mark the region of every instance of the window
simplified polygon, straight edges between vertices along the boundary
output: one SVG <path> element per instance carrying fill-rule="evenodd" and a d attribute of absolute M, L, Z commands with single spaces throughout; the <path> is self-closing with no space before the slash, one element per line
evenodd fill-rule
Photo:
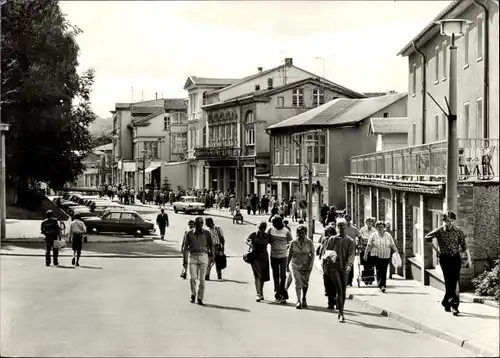
<path fill-rule="evenodd" d="M 439 80 L 439 76 L 440 68 L 439 63 L 440 51 L 440 47 L 438 46 L 436 46 L 435 51 L 435 82 L 438 82 Z"/>
<path fill-rule="evenodd" d="M 389 117 L 389 113 L 388 112 L 384 112 L 383 114 L 383 118 L 388 118 Z"/>
<path fill-rule="evenodd" d="M 475 138 L 482 138 L 483 136 L 483 124 L 484 126 L 483 119 L 483 100 L 482 98 L 478 98 L 476 102 L 476 133 Z"/>
<path fill-rule="evenodd" d="M 202 97 L 202 104 L 205 105 L 207 104 L 207 92 L 205 92 L 207 91 L 203 92 Z"/>
<path fill-rule="evenodd" d="M 385 203 L 384 208 L 385 206 L 384 220 L 392 223 L 392 200 L 390 199 L 384 199 Z M 392 227 L 390 228 L 394 230 L 394 228 Z"/>
<path fill-rule="evenodd" d="M 484 39 L 483 33 L 484 29 L 483 28 L 483 18 L 481 14 L 477 19 L 477 58 L 478 60 L 482 59 L 483 55 L 483 37 Z"/>
<path fill-rule="evenodd" d="M 310 140 L 314 140 L 315 144 L 313 148 L 313 163 L 316 164 L 326 164 L 326 134 L 322 133 L 318 133 L 320 134 L 308 135 L 307 139 Z"/>
<path fill-rule="evenodd" d="M 206 133 L 207 131 L 206 126 L 204 127 L 203 128 L 202 136 L 203 136 L 202 146 L 203 148 L 206 144 L 206 139 L 207 135 Z"/>
<path fill-rule="evenodd" d="M 277 107 L 280 108 L 284 107 L 284 97 L 277 97 Z"/>
<path fill-rule="evenodd" d="M 412 140 L 411 142 L 413 146 L 416 145 L 416 122 L 413 122 L 412 125 Z"/>
<path fill-rule="evenodd" d="M 158 159 L 158 141 L 147 141 L 149 142 L 144 142 L 144 149 L 146 152 L 146 157 L 154 159 Z"/>
<path fill-rule="evenodd" d="M 447 41 L 444 41 L 442 47 L 443 51 L 442 52 L 442 79 L 443 81 L 447 79 L 448 67 L 447 60 L 448 46 Z"/>
<path fill-rule="evenodd" d="M 442 212 L 433 210 L 431 211 L 432 215 L 432 230 L 434 230 L 442 226 L 442 220 L 443 216 Z M 432 258 L 433 266 L 435 267 L 439 265 L 438 257 L 436 248 L 438 248 L 437 240 L 433 238 L 433 253 Z"/>
<path fill-rule="evenodd" d="M 279 141 L 280 137 L 274 137 L 274 148 L 275 152 L 274 163 L 276 165 L 280 165 L 280 150 Z"/>
<path fill-rule="evenodd" d="M 119 212 L 114 212 L 110 214 L 109 217 L 106 218 L 109 220 L 119 220 L 121 215 L 121 213 Z"/>
<path fill-rule="evenodd" d="M 295 107 L 303 107 L 304 105 L 304 90 L 301 88 L 297 89 L 294 89 L 293 91 L 292 102 L 292 106 Z"/>
<path fill-rule="evenodd" d="M 418 256 L 422 256 L 421 245 L 423 241 L 423 226 L 421 220 L 421 211 L 420 207 L 413 206 L 413 250 L 415 255 Z"/>
<path fill-rule="evenodd" d="M 412 69 L 411 89 L 411 93 L 412 95 L 416 95 L 416 85 L 417 81 L 416 68 L 416 64 L 413 64 Z"/>
<path fill-rule="evenodd" d="M 439 113 L 434 115 L 434 129 L 435 141 L 438 141 L 440 138 L 439 133 L 440 115 Z"/>
<path fill-rule="evenodd" d="M 130 213 L 122 213 L 121 216 L 121 221 L 135 221 L 135 220 L 134 216 Z"/>
<path fill-rule="evenodd" d="M 314 88 L 313 91 L 313 105 L 315 106 L 319 106 L 324 104 L 325 103 L 324 90 L 320 88 Z"/>
<path fill-rule="evenodd" d="M 371 211 L 371 200 L 370 195 L 364 194 L 364 215 L 365 221 L 368 217 L 369 218 L 372 216 Z"/>
<path fill-rule="evenodd" d="M 172 154 L 183 154 L 186 152 L 187 144 L 187 133 L 173 133 L 171 139 L 172 137 Z"/>
<path fill-rule="evenodd" d="M 470 29 L 468 28 L 466 28 L 464 36 L 464 43 L 463 47 L 464 55 L 464 67 L 468 67 L 469 63 L 469 39 Z"/>
<path fill-rule="evenodd" d="M 235 146 L 237 146 L 237 123 L 232 123 L 231 126 L 231 134 L 232 144 Z"/>
<path fill-rule="evenodd" d="M 293 164 L 300 164 L 300 160 L 301 148 L 295 141 L 297 141 L 300 145 L 300 137 L 296 137 L 295 140 L 292 139 L 294 147 L 294 153 Z"/>
<path fill-rule="evenodd" d="M 438 140 L 446 140 L 447 136 L 447 117 L 442 113 L 441 112 L 440 116 L 439 135 Z"/>
<path fill-rule="evenodd" d="M 251 110 L 246 113 L 245 122 L 245 144 L 248 145 L 255 145 L 255 121 L 254 114 Z"/>
<path fill-rule="evenodd" d="M 288 136 L 284 137 L 284 164 L 286 165 L 290 164 L 290 150 L 291 144 L 290 139 L 291 141 L 291 136 Z"/>
<path fill-rule="evenodd" d="M 165 116 L 164 119 L 164 130 L 169 131 L 170 131 L 170 118 L 169 116 Z"/>
<path fill-rule="evenodd" d="M 470 125 L 469 121 L 470 119 L 470 105 L 468 102 L 464 104 L 464 112 L 463 117 L 464 121 L 463 126 L 463 133 L 465 138 L 471 138 L 469 137 L 470 129 L 469 131 Z"/>

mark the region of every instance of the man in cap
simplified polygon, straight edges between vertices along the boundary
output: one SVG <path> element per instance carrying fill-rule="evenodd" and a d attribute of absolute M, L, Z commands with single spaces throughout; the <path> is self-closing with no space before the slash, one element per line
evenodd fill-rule
<path fill-rule="evenodd" d="M 54 265 L 58 266 L 58 250 L 54 246 L 54 241 L 57 240 L 60 234 L 60 227 L 57 219 L 55 219 L 52 210 L 48 210 L 46 213 L 46 218 L 41 224 L 41 232 L 45 237 L 46 248 L 46 252 L 45 256 L 46 266 L 50 266 L 51 262 L 51 249 L 53 252 Z"/>

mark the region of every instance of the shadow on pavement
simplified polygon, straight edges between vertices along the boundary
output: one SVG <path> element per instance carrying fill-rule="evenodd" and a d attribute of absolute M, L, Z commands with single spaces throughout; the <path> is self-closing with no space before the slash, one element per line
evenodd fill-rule
<path fill-rule="evenodd" d="M 469 317 L 478 318 L 489 319 L 493 319 L 498 320 L 498 317 L 496 316 L 485 315 L 481 314 L 469 313 L 464 312 L 460 312 L 460 314 L 456 317 Z"/>
<path fill-rule="evenodd" d="M 353 324 L 362 326 L 366 328 L 373 329 L 381 329 L 386 330 L 399 331 L 404 332 L 410 334 L 415 334 L 418 332 L 399 328 L 394 328 L 386 326 L 379 325 L 373 324 L 365 323 L 351 319 L 350 318 L 345 320 L 345 323 Z"/>
<path fill-rule="evenodd" d="M 413 295 L 429 295 L 429 293 L 421 292 L 408 292 L 386 291 L 385 294 L 389 294 L 404 295 L 410 294 Z"/>
<path fill-rule="evenodd" d="M 249 282 L 247 281 L 242 281 L 230 279 L 224 279 L 220 280 L 210 280 L 212 283 L 212 281 L 215 282 L 222 282 L 220 283 L 227 282 L 241 284 L 249 284 Z"/>
<path fill-rule="evenodd" d="M 203 306 L 205 307 L 223 310 L 235 311 L 242 312 L 251 312 L 250 310 L 243 308 L 227 306 L 218 305 L 214 304 L 208 304 L 206 302 Z"/>
<path fill-rule="evenodd" d="M 73 266 L 67 266 L 59 264 L 60 265 L 55 266 L 58 268 L 67 269 L 75 269 L 75 267 Z"/>
<path fill-rule="evenodd" d="M 102 267 L 92 266 L 80 265 L 79 268 L 90 269 L 102 270 L 104 268 Z"/>

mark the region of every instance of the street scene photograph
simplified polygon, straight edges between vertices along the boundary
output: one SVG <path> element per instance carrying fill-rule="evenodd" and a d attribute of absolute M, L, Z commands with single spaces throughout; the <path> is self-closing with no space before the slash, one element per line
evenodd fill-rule
<path fill-rule="evenodd" d="M 0 357 L 500 357 L 500 236 L 499 4 L 498 0 L 368 1 L 152 1 L 1 0 L 0 175 Z"/>

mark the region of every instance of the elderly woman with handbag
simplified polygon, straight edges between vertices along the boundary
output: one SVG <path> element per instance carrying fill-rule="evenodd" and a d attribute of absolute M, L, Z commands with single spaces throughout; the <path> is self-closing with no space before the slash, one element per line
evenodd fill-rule
<path fill-rule="evenodd" d="M 250 248 L 249 252 L 244 257 L 247 262 L 251 264 L 255 282 L 256 292 L 256 301 L 259 302 L 264 299 L 263 291 L 264 283 L 270 281 L 269 255 L 266 247 L 269 245 L 269 235 L 266 231 L 267 227 L 267 223 L 263 220 L 258 227 L 258 231 L 250 234 L 246 241 Z"/>
<path fill-rule="evenodd" d="M 398 251 L 393 238 L 390 233 L 385 230 L 386 226 L 383 221 L 377 221 L 375 225 L 376 231 L 369 237 L 365 253 L 364 260 L 366 261 L 370 252 L 376 269 L 377 285 L 381 292 L 385 293 L 386 287 L 387 270 L 393 253 Z"/>
<path fill-rule="evenodd" d="M 288 252 L 287 265 L 287 270 L 289 273 L 291 267 L 293 277 L 295 284 L 297 299 L 296 309 L 307 308 L 307 302 L 306 297 L 309 285 L 310 274 L 313 268 L 315 255 L 315 250 L 313 241 L 307 237 L 307 227 L 301 224 L 296 231 L 297 234 L 296 239 L 291 242 Z"/>

